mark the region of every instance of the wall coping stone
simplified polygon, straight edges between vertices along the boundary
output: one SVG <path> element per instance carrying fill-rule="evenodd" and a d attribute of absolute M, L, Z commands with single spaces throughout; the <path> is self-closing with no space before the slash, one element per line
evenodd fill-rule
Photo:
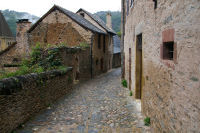
<path fill-rule="evenodd" d="M 7 78 L 0 80 L 0 95 L 11 95 L 12 93 L 16 93 L 22 90 L 23 87 L 22 87 L 24 83 L 36 81 L 42 81 L 40 80 L 44 81 L 50 79 L 52 79 L 56 77 L 65 75 L 66 74 L 70 71 L 72 71 L 73 68 L 71 67 L 69 67 L 64 70 L 55 70 L 44 72 L 38 74 L 36 73 L 32 73 L 20 76 L 10 77 L 12 78 Z"/>

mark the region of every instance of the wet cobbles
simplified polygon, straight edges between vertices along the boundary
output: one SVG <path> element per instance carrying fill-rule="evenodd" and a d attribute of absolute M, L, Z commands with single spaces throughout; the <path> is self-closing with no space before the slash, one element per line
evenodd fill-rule
<path fill-rule="evenodd" d="M 135 133 L 143 133 L 150 132 L 149 127 L 144 126 L 143 117 L 140 112 L 141 112 L 140 105 L 140 101 L 134 101 L 132 97 L 129 96 L 129 90 L 121 86 L 120 72 L 120 68 L 113 70 L 94 79 L 81 84 L 75 86 L 75 89 L 72 90 L 71 93 L 65 96 L 49 107 L 44 111 L 39 114 L 30 120 L 20 128 L 15 131 L 17 133 Z"/>

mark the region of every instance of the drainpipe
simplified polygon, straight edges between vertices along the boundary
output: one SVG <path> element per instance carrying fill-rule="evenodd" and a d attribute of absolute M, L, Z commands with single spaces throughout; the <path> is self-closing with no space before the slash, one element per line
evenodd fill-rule
<path fill-rule="evenodd" d="M 93 45 L 94 37 L 95 33 L 94 32 L 91 38 L 91 42 L 90 53 L 90 68 L 91 76 L 91 80 L 93 77 Z"/>

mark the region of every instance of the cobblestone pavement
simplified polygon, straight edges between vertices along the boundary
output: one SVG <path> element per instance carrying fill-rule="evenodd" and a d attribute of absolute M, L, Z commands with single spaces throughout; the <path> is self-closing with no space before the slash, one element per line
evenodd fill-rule
<path fill-rule="evenodd" d="M 22 127 L 14 132 L 19 133 L 129 133 L 137 132 L 145 133 L 150 131 L 149 127 L 144 126 L 143 119 L 140 112 L 140 105 L 139 101 L 133 101 L 129 94 L 128 89 L 121 87 L 120 72 L 120 68 L 113 70 L 94 79 L 78 85 L 73 90 L 70 94 L 65 96 L 52 105 L 22 126 Z"/>

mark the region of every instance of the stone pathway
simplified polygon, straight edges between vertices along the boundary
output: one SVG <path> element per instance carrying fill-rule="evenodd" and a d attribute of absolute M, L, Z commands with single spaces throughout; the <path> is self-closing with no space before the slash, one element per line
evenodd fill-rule
<path fill-rule="evenodd" d="M 49 107 L 45 110 L 29 121 L 19 129 L 13 132 L 20 133 L 116 133 L 135 133 L 133 132 L 143 133 L 150 132 L 148 127 L 144 126 L 143 119 L 140 112 L 140 101 L 133 101 L 129 94 L 128 89 L 121 87 L 120 72 L 120 68 L 113 70 L 94 79 L 86 82 L 75 87 L 70 94 L 65 96 Z"/>

